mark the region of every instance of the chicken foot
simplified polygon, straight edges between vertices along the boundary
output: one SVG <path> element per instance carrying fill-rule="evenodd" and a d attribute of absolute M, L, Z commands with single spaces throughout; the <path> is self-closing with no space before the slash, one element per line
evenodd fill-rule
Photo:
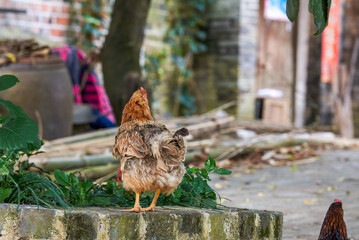
<path fill-rule="evenodd" d="M 137 213 L 141 211 L 143 211 L 143 210 L 140 205 L 140 194 L 142 193 L 137 193 L 136 191 L 136 198 L 134 207 L 131 209 L 120 210 L 123 212 L 137 212 Z"/>
<path fill-rule="evenodd" d="M 152 202 L 150 206 L 146 208 L 142 208 L 141 211 L 154 211 L 156 204 L 158 198 L 161 192 L 161 191 L 159 188 L 157 191 L 156 189 L 155 195 Z"/>

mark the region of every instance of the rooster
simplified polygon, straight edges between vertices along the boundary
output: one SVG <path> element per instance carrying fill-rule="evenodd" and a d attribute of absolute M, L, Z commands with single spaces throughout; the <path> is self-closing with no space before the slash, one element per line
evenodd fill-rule
<path fill-rule="evenodd" d="M 157 200 L 161 192 L 169 194 L 176 189 L 182 180 L 185 171 L 184 160 L 187 147 L 183 137 L 189 134 L 187 128 L 182 128 L 178 130 L 173 134 L 164 125 L 154 122 L 149 108 L 146 90 L 142 88 L 134 92 L 128 103 L 124 107 L 121 124 L 115 137 L 115 143 L 113 149 L 113 155 L 117 158 L 121 157 L 121 168 L 123 184 L 125 189 L 134 191 L 136 195 L 135 206 L 131 209 L 127 209 L 122 211 L 130 212 L 153 211 L 156 205 Z M 150 206 L 146 208 L 141 208 L 139 200 L 141 193 L 147 191 L 156 193 Z"/>
<path fill-rule="evenodd" d="M 342 205 L 342 201 L 336 199 L 335 198 L 334 203 L 331 204 L 327 212 L 321 228 L 320 234 L 318 240 L 348 240 L 347 233 L 346 225 L 344 221 L 344 215 Z"/>

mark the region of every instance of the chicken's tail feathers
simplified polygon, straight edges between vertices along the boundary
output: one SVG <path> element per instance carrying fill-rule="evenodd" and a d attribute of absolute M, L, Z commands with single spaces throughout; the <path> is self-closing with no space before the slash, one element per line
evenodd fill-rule
<path fill-rule="evenodd" d="M 152 153 L 155 158 L 164 162 L 169 167 L 173 166 L 177 166 L 181 161 L 184 161 L 186 149 L 186 143 L 182 136 L 188 134 L 188 131 L 185 127 L 177 131 L 173 135 L 169 132 L 164 132 L 157 136 L 151 143 L 151 149 Z"/>
<path fill-rule="evenodd" d="M 173 137 L 179 136 L 183 136 L 184 137 L 189 135 L 189 132 L 187 128 L 182 128 L 178 130 L 174 133 Z"/>

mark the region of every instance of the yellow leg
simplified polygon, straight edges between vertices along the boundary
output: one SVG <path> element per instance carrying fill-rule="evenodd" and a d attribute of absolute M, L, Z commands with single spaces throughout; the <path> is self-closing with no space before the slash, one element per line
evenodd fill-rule
<path fill-rule="evenodd" d="M 159 189 L 158 189 L 155 194 L 155 195 L 151 204 L 148 208 L 144 208 L 140 211 L 154 211 L 156 204 L 158 198 L 161 192 Z"/>
<path fill-rule="evenodd" d="M 140 212 L 142 209 L 140 205 L 140 201 L 139 203 L 140 197 L 140 193 L 136 193 L 136 198 L 134 207 L 131 209 L 122 210 L 120 211 L 127 212 Z"/>

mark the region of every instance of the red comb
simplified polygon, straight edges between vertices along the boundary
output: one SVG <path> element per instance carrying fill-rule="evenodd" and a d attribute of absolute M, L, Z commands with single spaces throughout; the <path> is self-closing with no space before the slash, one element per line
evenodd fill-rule
<path fill-rule="evenodd" d="M 342 201 L 338 199 L 334 199 L 334 202 L 338 202 L 342 203 Z"/>
<path fill-rule="evenodd" d="M 147 98 L 147 93 L 146 93 L 142 95 L 144 96 L 143 97 Z M 140 87 L 140 90 L 144 90 L 144 91 L 146 90 L 142 87 Z"/>

